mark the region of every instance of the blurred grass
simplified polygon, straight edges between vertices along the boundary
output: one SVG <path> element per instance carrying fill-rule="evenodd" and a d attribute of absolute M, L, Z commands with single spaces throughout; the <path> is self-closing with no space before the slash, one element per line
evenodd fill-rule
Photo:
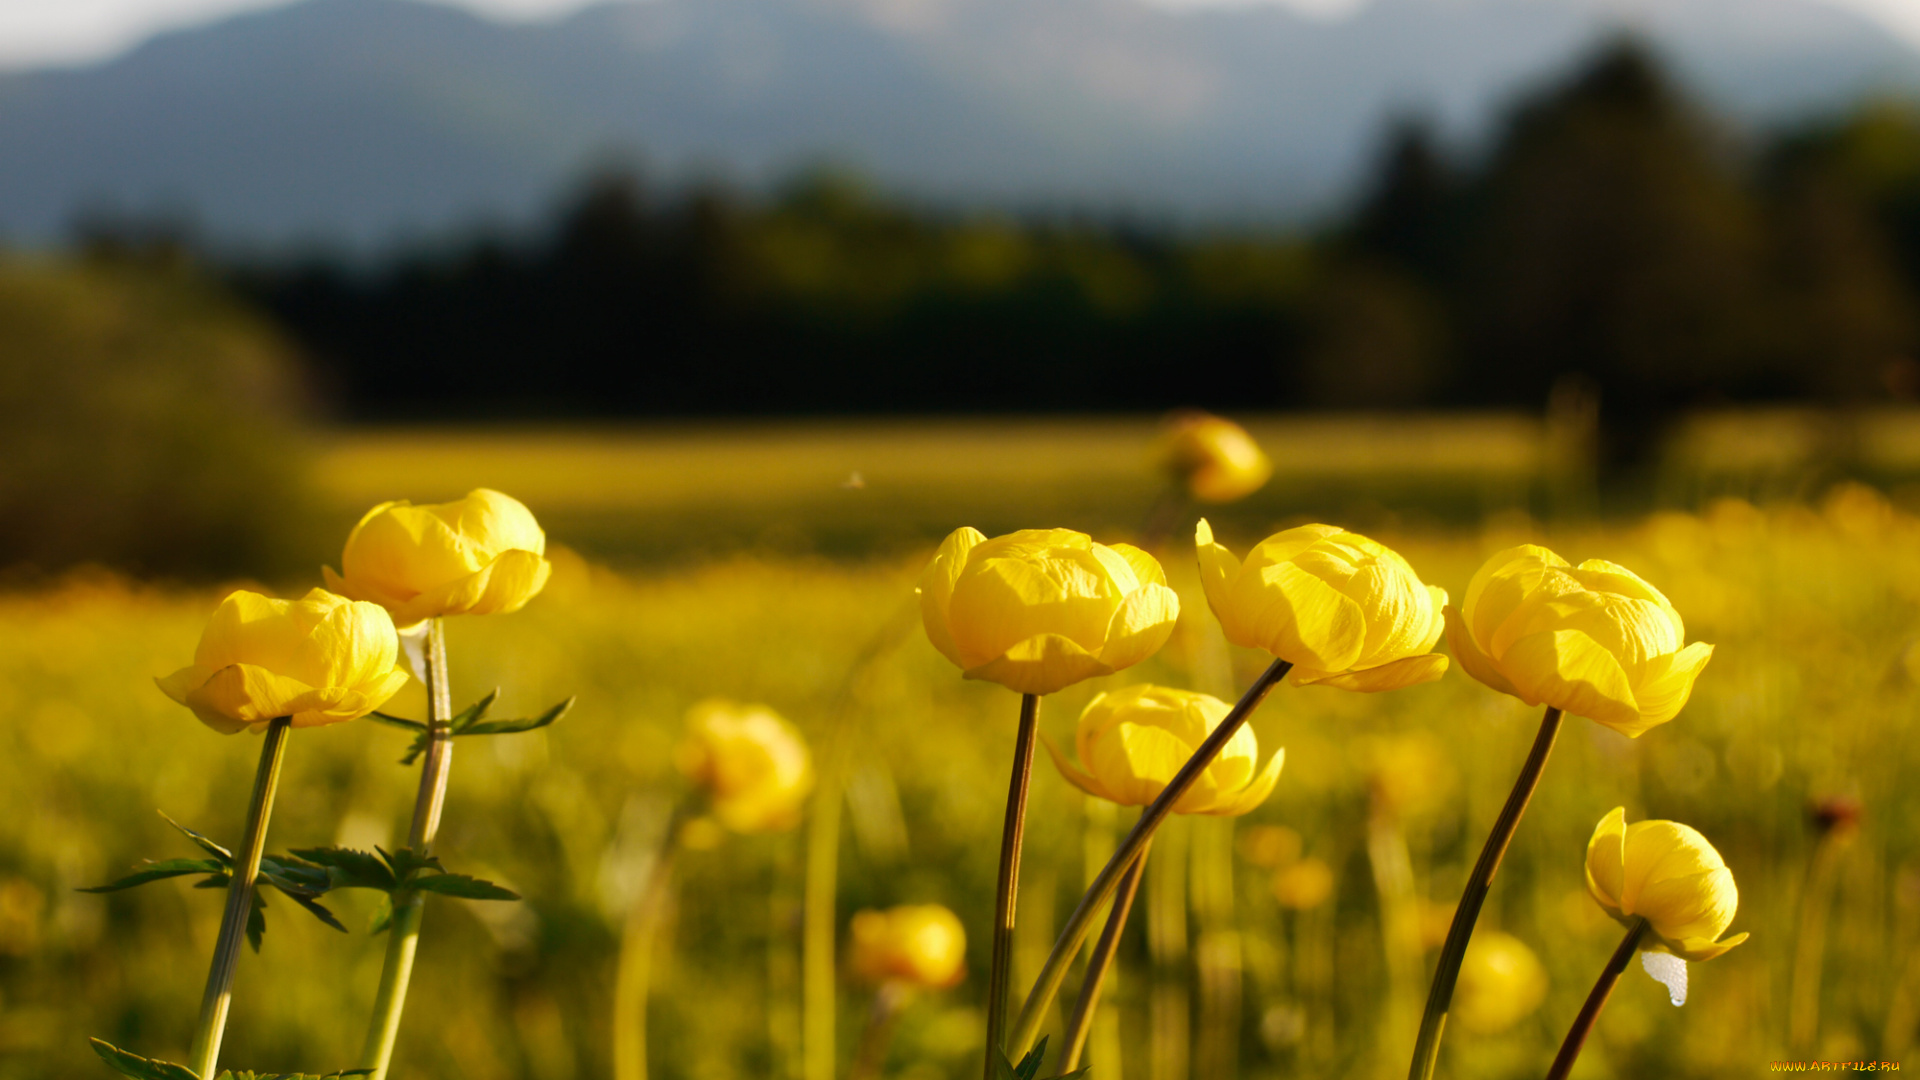
<path fill-rule="evenodd" d="M 459 744 L 443 842 L 448 867 L 504 881 L 528 898 L 521 905 L 434 902 L 395 1075 L 566 1080 L 606 1075 L 611 981 L 619 926 L 657 830 L 684 786 L 669 761 L 685 708 L 712 694 L 771 704 L 820 741 L 850 666 L 907 600 L 932 535 L 951 527 L 1095 522 L 1099 539 L 1122 539 L 1156 491 L 1138 421 L 943 429 L 776 428 L 756 441 L 733 429 L 589 439 L 573 458 L 559 433 L 461 442 L 444 433 L 361 437 L 335 448 L 325 480 L 344 507 L 403 493 L 426 501 L 486 482 L 524 497 L 565 545 L 570 522 L 601 523 L 600 551 L 619 556 L 620 527 L 660 545 L 612 570 L 562 550 L 549 591 L 519 615 L 453 621 L 448 637 L 457 700 L 502 687 L 498 716 L 519 715 L 577 692 L 577 710 L 549 731 Z M 1678 1010 L 1638 971 L 1624 978 L 1582 1062 L 1582 1077 L 1747 1077 L 1783 1057 L 1799 898 L 1813 837 L 1804 811 L 1813 797 L 1851 794 L 1866 807 L 1860 834 L 1844 853 L 1828 949 L 1817 1054 L 1829 1060 L 1897 1059 L 1915 1043 L 1910 1002 L 1920 991 L 1920 749 L 1912 730 L 1920 661 L 1920 523 L 1863 487 L 1758 507 L 1737 500 L 1612 522 L 1542 522 L 1516 511 L 1529 487 L 1515 456 L 1461 489 L 1486 514 L 1377 511 L 1367 526 L 1456 596 L 1486 553 L 1525 539 L 1626 564 L 1663 589 L 1717 654 L 1680 719 L 1634 742 L 1582 720 L 1567 728 L 1481 923 L 1517 934 L 1540 954 L 1552 981 L 1544 1006 L 1507 1034 L 1449 1033 L 1445 1075 L 1489 1079 L 1538 1075 L 1618 936 L 1581 885 L 1585 840 L 1607 809 L 1689 822 L 1715 841 L 1738 877 L 1748 944 L 1693 972 L 1693 1000 Z M 185 662 L 217 595 L 86 574 L 0 600 L 0 1080 L 105 1076 L 84 1045 L 87 1034 L 176 1060 L 186 1050 L 220 899 L 173 881 L 103 898 L 71 891 L 115 877 L 139 859 L 189 854 L 155 809 L 229 840 L 237 835 L 256 742 L 212 734 L 149 682 Z M 1245 977 L 1236 1076 L 1396 1077 L 1406 1065 L 1384 1054 L 1388 977 L 1367 838 L 1378 738 L 1424 733 L 1453 779 L 1403 821 L 1419 898 L 1449 906 L 1534 732 L 1535 714 L 1454 671 L 1439 683 L 1379 697 L 1283 688 L 1253 720 L 1263 748 L 1287 747 L 1288 767 L 1272 801 L 1236 827 L 1284 823 L 1336 871 L 1332 899 L 1306 912 L 1280 908 L 1264 867 L 1222 856 L 1224 821 L 1182 822 L 1195 883 L 1231 875 L 1232 920 Z M 963 680 L 915 632 L 855 683 L 856 754 L 838 920 L 860 907 L 929 900 L 954 906 L 971 930 L 968 984 L 912 1006 L 887 1075 L 923 1080 L 971 1073 L 1015 695 Z M 678 915 L 653 1014 L 656 1077 L 785 1077 L 793 1043 L 799 838 L 736 838 L 681 862 Z M 381 958 L 366 896 L 338 896 L 347 937 L 272 899 L 264 951 L 241 964 L 227 1060 L 246 1068 L 343 1068 L 357 1048 Z M 401 732 L 361 723 L 295 733 L 269 847 L 390 843 L 402 833 L 413 792 Z M 1177 541 L 1162 555 L 1185 604 L 1179 634 L 1155 660 L 1045 700 L 1042 730 L 1066 740 L 1081 704 L 1104 687 L 1151 680 L 1231 693 L 1263 660 L 1224 645 L 1198 593 L 1188 549 Z M 1043 762 L 1035 783 L 1023 925 L 1037 941 L 1064 917 L 1085 870 L 1084 832 L 1112 827 Z M 1367 450 L 1419 487 L 1411 465 L 1387 460 L 1385 428 L 1298 436 L 1260 431 L 1282 472 L 1262 501 L 1224 515 L 1237 548 L 1308 505 L 1292 482 L 1315 460 Z M 1150 1000 L 1143 905 L 1109 999 L 1120 1009 L 1124 1079 L 1145 1078 Z M 849 986 L 839 1013 L 845 1054 L 866 1004 Z M 813 546 L 838 513 L 848 521 L 846 553 Z M 1474 454 L 1442 432 L 1416 458 Z M 793 514 L 789 549 L 752 526 Z M 419 715 L 415 686 L 393 708 Z M 837 487 L 856 468 L 866 488 Z"/>

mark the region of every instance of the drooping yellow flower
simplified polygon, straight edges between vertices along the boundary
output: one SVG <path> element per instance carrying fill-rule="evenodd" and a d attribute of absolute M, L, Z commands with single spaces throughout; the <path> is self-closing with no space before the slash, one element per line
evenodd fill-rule
<path fill-rule="evenodd" d="M 1149 685 L 1137 685 L 1099 695 L 1083 710 L 1076 729 L 1076 749 L 1084 770 L 1073 765 L 1049 739 L 1045 744 L 1064 777 L 1084 792 L 1126 806 L 1144 806 L 1154 801 L 1204 740 L 1232 710 L 1227 703 L 1205 694 Z M 1242 726 L 1188 791 L 1172 807 L 1173 813 L 1236 816 L 1252 811 L 1270 795 L 1284 764 L 1284 749 L 1276 752 L 1263 770 L 1257 769 L 1258 745 L 1251 727 Z"/>
<path fill-rule="evenodd" d="M 355 719 L 381 706 L 408 681 L 408 673 L 395 667 L 399 643 L 389 614 L 377 604 L 352 601 L 316 588 L 299 600 L 280 600 L 241 590 L 228 595 L 211 617 L 197 647 L 194 664 L 155 681 L 161 690 L 215 730 L 229 734 L 245 729 L 263 730 L 275 718 L 290 716 L 294 727 L 318 726 Z"/>
<path fill-rule="evenodd" d="M 518 610 L 544 587 L 551 572 L 544 533 L 523 503 L 496 491 L 478 488 L 460 501 L 415 507 L 404 501 L 385 502 L 369 511 L 353 529 L 343 551 L 341 573 L 322 567 L 328 587 L 351 598 L 376 602 L 389 610 L 402 630 L 429 618 L 447 615 L 504 613 Z"/>
<path fill-rule="evenodd" d="M 1673 718 L 1686 703 L 1695 680 L 1712 655 L 1713 646 L 1703 643 L 1685 644 L 1683 620 L 1662 593 L 1626 569 L 1604 560 L 1589 560 L 1575 567 L 1545 548 L 1525 544 L 1496 554 L 1474 575 L 1460 609 L 1446 609 L 1449 646 L 1463 667 L 1480 682 L 1536 706 L 1543 704 L 1590 718 L 1633 738 Z"/>
<path fill-rule="evenodd" d="M 1228 503 L 1245 497 L 1265 484 L 1273 472 L 1270 460 L 1245 429 L 1229 420 L 1200 411 L 1183 411 L 1170 417 L 1158 446 L 1158 455 L 1165 468 L 1186 487 L 1194 499 L 1208 503 Z"/>
<path fill-rule="evenodd" d="M 1204 592 L 1229 642 L 1264 650 L 1295 665 L 1287 678 L 1297 685 L 1322 685 L 1367 692 L 1396 689 L 1438 679 L 1448 667 L 1447 657 L 1431 652 L 1442 630 L 1446 591 L 1423 584 L 1401 555 L 1371 539 L 1327 525 L 1304 525 L 1275 534 L 1254 547 L 1243 562 L 1215 541 L 1209 523 L 1202 519 L 1195 533 Z"/>
<path fill-rule="evenodd" d="M 1690 961 L 1711 960 L 1747 939 L 1744 932 L 1722 941 L 1718 940 L 1734 919 L 1739 901 L 1733 875 L 1716 849 L 1694 828 L 1670 821 L 1652 820 L 1626 825 L 1624 808 L 1616 808 L 1603 818 L 1590 841 L 1586 861 L 1586 881 L 1590 894 L 1610 916 L 1625 925 L 1637 916 L 1645 918 L 1658 948 Z"/>
<path fill-rule="evenodd" d="M 810 753 L 798 730 L 768 707 L 711 699 L 697 704 L 689 711 L 687 732 L 675 755 L 682 772 L 707 789 L 713 814 L 730 830 L 746 833 L 786 830 L 798 823 L 805 798 L 811 793 L 815 778 Z"/>
<path fill-rule="evenodd" d="M 1536 1010 L 1544 1000 L 1549 982 L 1544 968 L 1530 947 L 1514 936 L 1496 931 L 1482 931 L 1473 937 L 1464 956 L 1450 1013 L 1453 1022 L 1471 1032 L 1490 1035 L 1505 1031 Z"/>
<path fill-rule="evenodd" d="M 1180 608 L 1159 563 L 1148 553 L 1126 544 L 1097 545 L 1086 534 L 1064 529 L 1020 531 L 990 540 L 977 530 L 963 527 L 946 538 L 921 578 L 918 589 L 924 625 L 931 643 L 969 678 L 990 680 L 1026 694 L 1048 694 L 1088 678 L 1110 674 L 1147 658 L 1167 642 Z"/>
<path fill-rule="evenodd" d="M 876 983 L 898 981 L 926 988 L 939 989 L 954 986 L 964 979 L 966 938 L 962 923 L 953 912 L 939 904 L 897 906 L 886 911 L 868 910 L 854 914 L 851 926 L 852 936 L 850 966 L 859 978 Z"/>

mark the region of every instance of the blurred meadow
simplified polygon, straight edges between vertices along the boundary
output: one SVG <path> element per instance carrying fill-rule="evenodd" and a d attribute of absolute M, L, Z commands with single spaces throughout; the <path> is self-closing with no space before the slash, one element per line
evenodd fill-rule
<path fill-rule="evenodd" d="M 684 780 L 671 762 L 687 708 L 711 695 L 769 704 L 798 724 L 820 755 L 838 738 L 851 748 L 836 925 L 860 908 L 937 901 L 959 912 L 969 931 L 969 981 L 908 1007 L 885 1075 L 933 1079 L 976 1070 L 996 844 L 1017 696 L 963 680 L 927 643 L 908 604 L 932 540 L 951 525 L 1064 524 L 1112 541 L 1130 536 L 1161 483 L 1148 461 L 1151 420 L 745 428 L 581 434 L 409 430 L 333 436 L 316 458 L 326 520 L 391 494 L 436 499 L 486 479 L 524 498 L 561 546 L 548 590 L 519 615 L 452 620 L 448 640 L 457 703 L 499 686 L 503 716 L 578 694 L 575 711 L 544 732 L 460 742 L 440 850 L 450 866 L 509 884 L 523 903 L 436 902 L 395 1067 L 408 1077 L 567 1079 L 608 1074 L 612 971 L 624 919 Z M 1911 730 L 1920 662 L 1920 521 L 1871 487 L 1825 483 L 1805 460 L 1672 481 L 1702 495 L 1692 507 L 1601 518 L 1541 513 L 1556 497 L 1537 422 L 1497 419 L 1250 421 L 1280 466 L 1262 494 L 1211 516 L 1238 549 L 1279 525 L 1325 516 L 1372 532 L 1457 597 L 1485 554 L 1525 539 L 1629 565 L 1666 592 L 1715 656 L 1681 717 L 1634 742 L 1582 719 L 1569 725 L 1481 920 L 1531 946 L 1550 980 L 1543 1004 L 1500 1033 L 1449 1030 L 1444 1076 L 1537 1076 L 1618 935 L 1583 889 L 1582 854 L 1595 821 L 1615 806 L 1700 827 L 1735 869 L 1749 944 L 1693 972 L 1693 998 L 1680 1009 L 1637 970 L 1623 981 L 1576 1076 L 1746 1076 L 1787 1055 L 1792 1014 L 1815 1008 L 1811 1056 L 1900 1060 L 1920 1023 L 1920 747 Z M 1401 1076 L 1428 969 L 1403 960 L 1410 926 L 1430 959 L 1453 899 L 1529 743 L 1536 715 L 1453 670 L 1439 683 L 1381 696 L 1282 687 L 1252 720 L 1263 748 L 1288 751 L 1280 788 L 1246 819 L 1176 819 L 1162 838 L 1089 1054 L 1101 1078 Z M 0 832 L 0 1078 L 96 1076 L 86 1034 L 167 1057 L 183 1050 L 220 899 L 175 880 L 107 896 L 78 894 L 141 861 L 191 853 L 155 810 L 229 840 L 238 834 L 255 740 L 212 734 L 150 683 L 183 661 L 219 592 L 79 569 L 0 596 L 5 822 Z M 685 854 L 651 1016 L 655 1076 L 709 1078 L 799 1076 L 799 927 L 805 828 Z M 372 902 L 335 893 L 346 936 L 273 897 L 263 952 L 242 960 L 228 1058 L 255 1068 L 343 1068 L 357 1047 L 383 944 L 365 932 Z M 359 722 L 296 733 L 268 848 L 401 843 L 414 783 L 400 732 Z M 1031 978 L 1060 922 L 1127 822 L 1066 784 L 1044 760 L 1037 765 L 1018 933 L 1016 986 Z M 1160 552 L 1184 604 L 1175 641 L 1148 663 L 1043 699 L 1042 732 L 1065 745 L 1081 705 L 1101 689 L 1146 680 L 1236 696 L 1265 658 L 1226 646 L 1197 588 L 1187 516 Z M 1860 809 L 1829 836 L 1831 872 L 1810 884 L 1817 800 Z M 838 1011 L 843 1063 L 866 1010 L 869 990 L 843 984 Z M 420 716 L 424 693 L 413 684 L 390 710 Z M 1813 971 L 1795 948 L 1816 932 L 1825 950 Z M 1796 962 L 1818 992 L 1795 1005 Z M 317 581 L 312 571 L 275 582 L 284 594 Z"/>

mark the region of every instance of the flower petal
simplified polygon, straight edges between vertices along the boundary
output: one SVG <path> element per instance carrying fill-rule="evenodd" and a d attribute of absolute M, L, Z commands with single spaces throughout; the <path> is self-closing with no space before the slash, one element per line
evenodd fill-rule
<path fill-rule="evenodd" d="M 1531 634 L 1516 640 L 1501 658 L 1501 667 L 1521 699 L 1532 705 L 1547 704 L 1577 716 L 1584 716 L 1608 726 L 1632 727 L 1640 718 L 1638 706 L 1624 671 L 1616 658 L 1586 634 L 1572 629 Z"/>
<path fill-rule="evenodd" d="M 1048 694 L 1086 679 L 1112 673 L 1112 669 L 1070 639 L 1057 634 L 1040 634 L 1017 643 L 1000 656 L 964 670 L 964 678 L 992 681 L 1021 693 Z"/>
<path fill-rule="evenodd" d="M 1449 666 L 1448 656 L 1436 652 L 1407 657 L 1375 667 L 1349 672 L 1329 674 L 1309 671 L 1314 678 L 1301 681 L 1296 685 L 1328 687 L 1368 693 L 1400 689 L 1440 679 Z"/>
<path fill-rule="evenodd" d="M 1617 917 L 1622 913 L 1621 893 L 1624 882 L 1626 824 L 1624 807 L 1616 807 L 1603 818 L 1590 840 L 1586 860 L 1586 881 L 1590 894 L 1599 905 Z"/>
<path fill-rule="evenodd" d="M 1113 795 L 1106 791 L 1097 778 L 1073 765 L 1052 740 L 1042 733 L 1040 740 L 1049 753 L 1059 771 L 1067 781 L 1087 794 L 1109 801 L 1117 802 Z"/>
<path fill-rule="evenodd" d="M 1253 647 L 1240 625 L 1238 614 L 1231 606 L 1232 594 L 1231 586 L 1241 572 L 1241 563 L 1227 548 L 1216 543 L 1209 523 L 1203 518 L 1197 522 L 1195 534 L 1196 549 L 1203 589 L 1210 607 L 1228 639 L 1236 644 Z"/>
<path fill-rule="evenodd" d="M 917 588 L 924 627 L 930 641 L 941 654 L 957 665 L 965 667 L 956 648 L 950 626 L 948 611 L 954 585 L 966 564 L 969 552 L 987 539 L 982 532 L 969 526 L 954 531 L 943 541 L 932 560 L 922 575 Z"/>
<path fill-rule="evenodd" d="M 1098 652 L 1099 659 L 1116 672 L 1146 659 L 1163 647 L 1173 632 L 1179 613 L 1178 595 L 1165 585 L 1151 584 L 1142 587 L 1127 598 L 1115 612 L 1109 625 L 1104 646 Z"/>
<path fill-rule="evenodd" d="M 1475 643 L 1459 611 L 1448 605 L 1443 611 L 1449 647 L 1454 657 L 1468 674 L 1485 685 L 1499 692 L 1519 697 L 1518 692 Z"/>
<path fill-rule="evenodd" d="M 1335 671 L 1349 669 L 1359 657 L 1365 640 L 1366 621 L 1361 607 L 1332 586 L 1290 561 L 1262 567 L 1255 575 L 1243 574 L 1236 587 L 1243 609 L 1252 608 L 1246 627 L 1253 644 L 1281 658 L 1316 669 Z"/>
<path fill-rule="evenodd" d="M 1264 769 L 1244 788 L 1227 799 L 1220 808 L 1208 812 L 1220 816 L 1237 816 L 1246 814 L 1261 805 L 1270 795 L 1282 771 L 1285 760 L 1285 747 L 1276 750 Z"/>
<path fill-rule="evenodd" d="M 1695 681 L 1713 655 L 1714 646 L 1697 642 L 1673 654 L 1655 658 L 1647 664 L 1645 679 L 1635 691 L 1641 716 L 1637 723 L 1616 728 L 1632 738 L 1672 719 L 1686 705 Z"/>

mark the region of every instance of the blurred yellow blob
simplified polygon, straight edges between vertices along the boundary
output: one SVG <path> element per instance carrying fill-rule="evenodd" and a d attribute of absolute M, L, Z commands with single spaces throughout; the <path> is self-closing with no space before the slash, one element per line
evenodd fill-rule
<path fill-rule="evenodd" d="M 1124 806 L 1144 806 L 1154 801 L 1205 739 L 1232 710 L 1227 703 L 1205 694 L 1144 684 L 1100 694 L 1083 710 L 1076 729 L 1076 751 L 1085 769 L 1075 767 L 1049 739 L 1044 741 L 1062 775 L 1085 792 Z M 1270 795 L 1284 764 L 1284 750 L 1277 751 L 1264 769 L 1258 769 L 1258 744 L 1252 728 L 1243 725 L 1233 734 L 1214 761 L 1172 808 L 1174 813 L 1237 816 L 1254 809 Z"/>
<path fill-rule="evenodd" d="M 1331 896 L 1334 885 L 1334 875 L 1330 865 L 1315 857 L 1306 857 L 1277 870 L 1272 880 L 1273 893 L 1282 906 L 1297 910 L 1311 909 L 1323 903 Z"/>
<path fill-rule="evenodd" d="M 797 728 L 763 705 L 741 705 L 718 698 L 699 703 L 689 710 L 687 732 L 676 752 L 676 762 L 684 773 L 707 790 L 713 815 L 727 828 L 742 833 L 786 830 L 798 823 L 804 801 L 813 789 L 815 777 L 809 751 Z"/>
<path fill-rule="evenodd" d="M 1251 550 L 1244 563 L 1215 541 L 1209 523 L 1202 519 L 1195 533 L 1204 592 L 1229 642 L 1264 650 L 1295 665 L 1288 679 L 1297 685 L 1321 685 L 1366 692 L 1396 689 L 1438 679 L 1448 667 L 1447 657 L 1431 652 L 1443 628 L 1444 589 L 1424 585 L 1402 557 L 1374 540 L 1327 525 L 1304 525 L 1270 536 Z"/>
<path fill-rule="evenodd" d="M 351 598 L 375 602 L 390 610 L 396 625 L 403 629 L 429 618 L 447 615 L 504 613 L 518 610 L 544 587 L 552 569 L 545 557 L 546 536 L 526 507 L 513 498 L 489 489 L 478 489 L 451 503 L 415 506 L 401 500 L 377 505 L 360 520 L 345 543 L 341 573 L 322 567 L 328 587 Z"/>
<path fill-rule="evenodd" d="M 1201 411 L 1182 411 L 1170 417 L 1157 448 L 1160 461 L 1176 480 L 1184 483 L 1194 500 L 1209 503 L 1225 503 L 1238 500 L 1261 488 L 1272 475 L 1272 462 L 1244 428 L 1228 420 Z"/>
<path fill-rule="evenodd" d="M 925 988 L 948 988 L 965 979 L 965 931 L 958 917 L 946 907 L 931 904 L 898 906 L 885 911 L 867 910 L 854 914 L 851 926 L 852 936 L 850 966 L 857 977 L 875 983 L 898 981 Z"/>
<path fill-rule="evenodd" d="M 1423 731 L 1400 735 L 1375 737 L 1356 742 L 1353 753 L 1366 773 L 1376 807 L 1403 819 L 1443 805 L 1456 786 L 1457 774 L 1444 745 L 1432 735 Z"/>
<path fill-rule="evenodd" d="M 1174 628 L 1180 606 L 1158 562 L 1144 551 L 1126 544 L 1100 545 L 1083 533 L 1061 529 L 1020 531 L 990 540 L 977 530 L 963 527 L 948 536 L 922 575 L 917 592 L 929 641 L 970 679 L 986 679 L 1025 694 L 1047 694 L 1088 678 L 1110 674 L 1145 659 L 1164 645 Z"/>
<path fill-rule="evenodd" d="M 230 594 L 210 618 L 198 646 L 194 664 L 155 681 L 162 691 L 215 730 L 230 734 L 245 729 L 263 730 L 274 718 L 290 716 L 294 727 L 318 726 L 355 719 L 381 706 L 408 681 L 408 673 L 395 667 L 399 641 L 389 614 L 377 604 L 352 601 L 316 588 L 298 601 L 279 600 L 243 590 Z"/>
<path fill-rule="evenodd" d="M 1589 893 L 1611 917 L 1625 925 L 1637 916 L 1646 918 L 1657 948 L 1693 962 L 1715 958 L 1749 938 L 1747 932 L 1717 941 L 1733 920 L 1738 906 L 1738 894 L 1732 873 L 1714 847 L 1695 829 L 1675 822 L 1652 820 L 1626 825 L 1624 808 L 1616 808 L 1601 821 L 1588 845 L 1586 879 Z"/>
<path fill-rule="evenodd" d="M 1303 842 L 1298 832 L 1286 826 L 1276 825 L 1256 825 L 1240 828 L 1237 832 L 1236 844 L 1242 857 L 1252 865 L 1267 869 L 1275 869 L 1293 863 L 1301 854 Z"/>
<path fill-rule="evenodd" d="M 1473 577 L 1460 609 L 1446 608 L 1449 646 L 1463 667 L 1483 684 L 1536 706 L 1543 704 L 1592 719 L 1633 738 L 1675 717 L 1689 698 L 1695 679 L 1711 657 L 1714 647 L 1703 642 L 1685 646 L 1683 620 L 1663 594 L 1625 568 L 1602 560 L 1589 560 L 1575 567 L 1544 547 L 1524 545 L 1495 554 Z"/>
<path fill-rule="evenodd" d="M 1533 951 L 1517 937 L 1497 931 L 1482 931 L 1474 936 L 1464 956 L 1450 1013 L 1452 1022 L 1471 1032 L 1490 1035 L 1505 1031 L 1535 1011 L 1543 1001 L 1549 987 L 1546 972 Z"/>

